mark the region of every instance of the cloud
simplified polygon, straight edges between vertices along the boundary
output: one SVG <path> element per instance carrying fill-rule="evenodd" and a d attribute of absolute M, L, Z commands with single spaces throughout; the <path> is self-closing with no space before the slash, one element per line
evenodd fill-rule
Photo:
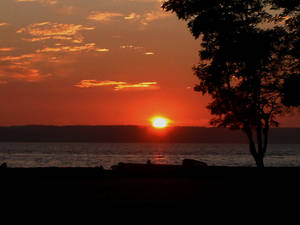
<path fill-rule="evenodd" d="M 39 69 L 36 68 L 36 63 L 40 62 L 45 60 L 42 55 L 38 54 L 23 54 L 25 55 L 13 56 L 9 56 L 1 57 L 0 60 L 0 75 L 9 79 L 21 80 L 29 82 L 37 82 L 42 80 L 47 77 L 51 76 L 51 74 L 45 74 L 41 73 Z"/>
<path fill-rule="evenodd" d="M 0 27 L 3 26 L 7 26 L 9 24 L 5 22 L 0 22 Z"/>
<path fill-rule="evenodd" d="M 148 55 L 148 56 L 156 54 L 153 52 L 145 52 L 144 55 Z"/>
<path fill-rule="evenodd" d="M 73 42 L 78 40 L 74 40 L 73 39 L 73 37 L 63 36 L 50 36 L 46 37 L 42 37 L 28 38 L 23 38 L 21 39 L 29 42 L 35 42 L 47 40 L 51 39 L 56 40 L 73 40 L 72 43 Z"/>
<path fill-rule="evenodd" d="M 45 47 L 47 48 L 37 50 L 36 52 L 39 53 L 64 52 L 71 52 L 88 51 L 106 52 L 109 52 L 110 50 L 106 48 L 97 48 L 95 43 L 86 43 L 88 44 L 74 46 L 70 46 L 56 45 L 56 47 Z"/>
<path fill-rule="evenodd" d="M 169 13 L 167 13 L 159 9 L 159 10 L 149 12 L 144 15 L 143 16 L 142 20 L 139 22 L 144 25 L 148 25 L 149 23 L 154 21 L 157 20 L 163 19 L 168 17 L 172 15 Z"/>
<path fill-rule="evenodd" d="M 36 54 L 23 54 L 25 55 L 16 56 L 12 56 L 0 57 L 0 61 L 17 61 L 25 59 L 28 59 L 36 57 Z"/>
<path fill-rule="evenodd" d="M 87 50 L 94 50 L 95 48 L 95 43 L 88 43 L 88 44 L 77 46 L 63 46 L 52 48 L 51 47 L 47 47 L 43 49 L 39 50 L 37 50 L 37 53 L 46 52 L 75 52 Z"/>
<path fill-rule="evenodd" d="M 108 86 L 114 86 L 123 85 L 127 83 L 125 82 L 113 81 L 104 81 L 88 80 L 83 80 L 77 84 L 73 85 L 74 87 L 85 88 L 97 87 Z"/>
<path fill-rule="evenodd" d="M 34 42 L 45 41 L 50 40 L 63 41 L 58 43 L 44 46 L 42 49 L 38 49 L 34 52 L 39 53 L 46 53 L 71 52 L 92 51 L 103 52 L 107 52 L 110 50 L 107 48 L 97 48 L 96 43 L 83 43 L 84 38 L 80 35 L 79 31 L 90 30 L 96 29 L 92 27 L 88 27 L 78 24 L 66 24 L 47 22 L 42 22 L 40 23 L 31 24 L 18 30 L 17 33 L 21 34 L 24 33 L 30 35 L 30 37 L 25 37 L 21 39 L 30 42 Z M 11 60 L 13 58 L 7 58 L 7 60 Z"/>
<path fill-rule="evenodd" d="M 32 2 L 37 3 L 49 5 L 53 5 L 57 4 L 58 1 L 56 0 L 15 0 L 16 2 L 23 3 L 28 3 Z"/>
<path fill-rule="evenodd" d="M 141 18 L 141 15 L 137 14 L 133 12 L 134 13 L 129 14 L 129 15 L 124 17 L 125 20 L 137 20 Z"/>
<path fill-rule="evenodd" d="M 46 47 L 42 49 L 37 50 L 38 53 L 45 52 L 76 52 L 86 50 L 93 50 L 98 51 L 94 43 L 90 43 L 82 44 L 84 40 L 83 36 L 78 32 L 85 31 L 94 30 L 94 27 L 89 27 L 78 24 L 66 24 L 47 22 L 42 22 L 40 23 L 31 24 L 18 30 L 17 33 L 20 34 L 24 34 L 31 35 L 28 37 L 23 37 L 22 40 L 29 42 L 37 42 L 51 40 L 62 41 L 66 41 L 76 45 L 72 46 L 71 47 L 69 43 L 68 46 L 52 47 Z"/>
<path fill-rule="evenodd" d="M 103 49 L 99 48 L 101 49 L 97 48 L 96 51 L 99 52 L 109 52 L 110 50 L 106 48 L 101 48 Z"/>
<path fill-rule="evenodd" d="M 41 22 L 43 23 L 38 23 L 32 24 L 26 27 L 22 28 L 17 31 L 17 33 L 27 33 L 35 37 L 41 37 L 47 39 L 53 38 L 54 39 L 64 38 L 70 37 L 76 35 L 79 31 L 86 30 L 93 30 L 96 28 L 92 27 L 86 27 L 82 25 L 68 24 L 63 24 L 48 22 Z"/>
<path fill-rule="evenodd" d="M 123 49 L 131 49 L 136 50 L 143 49 L 143 47 L 131 45 L 121 45 L 120 48 Z"/>
<path fill-rule="evenodd" d="M 92 20 L 100 22 L 107 22 L 112 20 L 118 17 L 124 17 L 124 15 L 120 13 L 112 12 L 92 12 L 88 17 L 89 20 Z"/>
<path fill-rule="evenodd" d="M 140 82 L 142 83 L 132 84 L 122 84 L 115 87 L 114 89 L 117 91 L 125 89 L 145 89 L 143 90 L 149 89 L 147 90 L 151 89 L 152 90 L 159 89 L 158 85 L 157 87 L 157 82 Z"/>
<path fill-rule="evenodd" d="M 13 73 L 12 73 L 10 77 L 19 80 L 23 80 L 29 82 L 38 82 L 42 80 L 42 78 L 39 70 L 37 69 L 24 67 L 15 68 L 18 69 Z"/>
<path fill-rule="evenodd" d="M 29 82 L 36 82 L 40 81 L 46 77 L 47 76 L 42 76 L 39 70 L 35 68 L 31 68 L 30 65 L 23 64 L 25 65 L 19 64 L 10 64 L 8 65 L 0 65 L 0 72 L 2 77 L 6 77 L 8 79 L 21 80 Z"/>
<path fill-rule="evenodd" d="M 121 81 L 113 81 L 105 80 L 107 81 L 88 80 L 83 80 L 77 84 L 73 85 L 75 87 L 83 88 L 100 87 L 109 86 L 113 86 L 115 91 L 126 90 L 130 89 L 141 90 L 152 90 L 159 89 L 159 86 L 157 86 L 157 82 L 149 82 L 133 83 L 133 84 Z"/>
<path fill-rule="evenodd" d="M 121 45 L 120 48 L 125 50 L 126 49 L 133 50 L 138 52 L 144 55 L 149 56 L 155 55 L 155 53 L 150 51 L 145 50 L 144 47 L 132 45 Z M 148 51 L 146 52 L 143 51 Z"/>
<path fill-rule="evenodd" d="M 161 9 L 159 4 L 159 6 L 158 7 L 151 11 L 145 12 L 147 13 L 142 13 L 140 14 L 136 12 L 132 12 L 128 14 L 125 14 L 117 12 L 103 12 L 93 11 L 87 18 L 87 19 L 96 21 L 101 22 L 107 22 L 119 20 L 132 21 L 136 22 L 143 25 L 147 25 L 151 22 L 165 18 L 171 16 L 171 13 L 167 13 Z"/>
<path fill-rule="evenodd" d="M 0 48 L 0 52 L 5 52 L 14 50 L 14 48 Z"/>

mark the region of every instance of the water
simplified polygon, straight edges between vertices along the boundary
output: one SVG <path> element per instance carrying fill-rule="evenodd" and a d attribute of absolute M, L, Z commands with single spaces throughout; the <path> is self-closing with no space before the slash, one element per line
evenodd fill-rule
<path fill-rule="evenodd" d="M 181 164 L 183 159 L 189 158 L 205 162 L 209 165 L 222 166 L 255 166 L 254 161 L 249 152 L 247 144 L 201 144 L 197 143 L 193 144 L 175 143 L 157 143 L 153 144 L 147 143 L 0 143 L 0 163 L 5 162 L 11 167 L 49 167 L 53 166 L 58 167 L 93 167 L 102 165 L 104 168 L 109 169 L 114 165 L 120 162 L 146 163 L 150 159 L 152 163 L 161 164 Z M 265 161 L 265 166 L 293 167 L 300 166 L 300 144 L 276 144 L 269 146 Z"/>

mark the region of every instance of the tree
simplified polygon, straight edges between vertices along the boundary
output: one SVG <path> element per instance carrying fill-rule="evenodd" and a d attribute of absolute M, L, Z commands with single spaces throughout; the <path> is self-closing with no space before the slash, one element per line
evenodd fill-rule
<path fill-rule="evenodd" d="M 288 29 L 284 19 L 287 14 L 292 15 L 296 10 L 280 4 L 284 0 L 211 0 L 207 1 L 191 0 L 169 0 L 163 3 L 162 8 L 167 11 L 175 12 L 178 18 L 188 22 L 188 27 L 195 38 L 201 38 L 200 63 L 193 68 L 195 75 L 200 79 L 200 83 L 196 86 L 195 90 L 211 96 L 212 100 L 207 107 L 215 117 L 210 121 L 211 125 L 243 130 L 248 138 L 250 151 L 258 167 L 264 167 L 264 158 L 268 144 L 269 128 L 279 126 L 278 117 L 286 112 L 288 104 L 284 104 L 289 94 L 284 92 L 288 87 L 292 72 L 291 68 L 297 57 L 291 53 L 291 48 L 296 42 L 291 34 L 293 29 Z M 292 99 L 290 106 L 295 105 L 297 99 Z"/>
<path fill-rule="evenodd" d="M 300 0 L 272 0 L 273 7 L 278 9 L 282 9 L 281 15 L 279 19 L 283 19 L 286 25 L 288 32 L 289 36 L 288 41 L 289 50 L 288 51 L 290 68 L 289 73 L 284 82 L 283 91 L 283 104 L 289 107 L 292 106 L 300 106 L 300 93 L 299 89 L 300 83 Z"/>

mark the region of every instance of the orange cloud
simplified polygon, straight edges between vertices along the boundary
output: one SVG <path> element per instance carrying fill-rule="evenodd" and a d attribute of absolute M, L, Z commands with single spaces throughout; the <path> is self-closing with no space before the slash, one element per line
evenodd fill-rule
<path fill-rule="evenodd" d="M 137 20 L 141 18 L 141 15 L 134 13 L 133 13 L 129 14 L 129 15 L 124 17 L 125 20 Z"/>
<path fill-rule="evenodd" d="M 87 17 L 89 18 L 87 19 L 92 20 L 100 22 L 107 22 L 112 20 L 117 17 L 123 17 L 124 15 L 120 13 L 110 12 L 92 12 L 92 14 Z"/>
<path fill-rule="evenodd" d="M 78 34 L 78 32 L 85 30 L 93 30 L 96 28 L 92 27 L 86 27 L 82 25 L 70 24 L 63 24 L 48 22 L 41 22 L 43 23 L 38 23 L 32 24 L 22 28 L 17 31 L 18 34 L 25 33 L 29 34 L 30 35 L 34 38 L 24 39 L 25 40 L 33 42 L 50 39 L 63 40 L 70 40 L 74 39 L 76 40 L 79 38 L 74 36 Z"/>
<path fill-rule="evenodd" d="M 52 75 L 49 73 L 41 73 L 41 71 L 37 68 L 36 68 L 40 62 L 45 61 L 46 58 L 41 54 L 35 54 L 37 53 L 33 54 L 25 54 L 17 56 L 10 56 L 0 57 L 0 72 L 1 76 L 10 79 L 20 80 L 30 82 L 37 82 L 42 80 Z"/>
<path fill-rule="evenodd" d="M 35 52 L 40 53 L 58 52 L 73 52 L 86 51 L 90 51 L 105 52 L 109 52 L 109 49 L 103 48 L 96 48 L 96 44 L 94 43 L 87 43 L 87 44 L 76 46 L 69 46 L 55 45 L 58 47 L 47 47 L 43 49 L 38 50 Z"/>
<path fill-rule="evenodd" d="M 72 37 L 64 36 L 49 36 L 51 37 L 47 36 L 49 37 L 43 37 L 27 38 L 23 38 L 22 40 L 30 42 L 36 42 L 46 40 L 52 39 L 57 40 L 73 40 L 73 42 L 75 41 Z"/>
<path fill-rule="evenodd" d="M 5 22 L 1 22 L 0 24 L 0 28 L 2 26 L 7 26 L 9 24 Z"/>
<path fill-rule="evenodd" d="M 131 45 L 123 45 L 119 47 L 122 49 L 133 49 L 134 50 L 143 49 L 143 47 Z"/>
<path fill-rule="evenodd" d="M 157 87 L 157 82 L 140 82 L 142 83 L 132 84 L 124 84 L 118 85 L 115 87 L 113 88 L 117 91 L 124 89 L 150 89 L 154 90 L 155 89 L 159 89 L 158 85 Z"/>
<path fill-rule="evenodd" d="M 154 53 L 152 52 L 145 52 L 144 55 L 149 55 L 147 56 L 154 55 Z"/>
<path fill-rule="evenodd" d="M 37 82 L 41 80 L 42 78 L 39 70 L 35 69 L 28 68 L 24 67 L 19 67 L 21 68 L 17 68 L 21 71 L 19 72 L 16 71 L 16 72 L 10 75 L 12 76 L 9 77 L 19 80 L 24 80 L 28 82 Z"/>
<path fill-rule="evenodd" d="M 76 87 L 83 88 L 98 87 L 105 86 L 110 86 L 121 85 L 126 84 L 126 82 L 112 81 L 104 81 L 88 80 L 82 80 L 82 81 L 75 85 L 72 86 Z"/>
<path fill-rule="evenodd" d="M 11 51 L 15 48 L 0 48 L 0 52 L 4 52 Z"/>
<path fill-rule="evenodd" d="M 25 59 L 28 59 L 36 57 L 36 54 L 23 54 L 25 55 L 15 56 L 10 56 L 2 57 L 1 56 L 0 61 L 17 61 Z"/>
<path fill-rule="evenodd" d="M 109 52 L 110 50 L 106 48 L 102 48 L 102 49 L 97 48 L 96 51 L 99 52 Z"/>
<path fill-rule="evenodd" d="M 108 22 L 113 21 L 119 18 L 119 19 L 128 21 L 132 21 L 137 22 L 143 25 L 147 25 L 151 22 L 157 20 L 163 19 L 167 17 L 171 16 L 171 13 L 167 13 L 163 11 L 160 7 L 160 3 L 157 8 L 149 12 L 148 12 L 141 14 L 135 13 L 137 12 L 132 12 L 126 15 L 121 13 L 115 12 L 103 12 L 93 11 L 87 18 L 87 19 L 96 21 L 101 22 Z M 158 2 L 160 1 L 156 1 L 154 2 Z"/>
<path fill-rule="evenodd" d="M 27 2 L 34 2 L 42 4 L 52 5 L 57 4 L 57 0 L 16 0 L 16 2 L 26 3 Z"/>
<path fill-rule="evenodd" d="M 21 64 L 2 65 L 0 65 L 0 72 L 2 76 L 7 78 L 10 79 L 21 80 L 29 82 L 36 82 L 40 81 L 44 78 L 51 75 L 44 75 L 42 76 L 39 70 L 35 68 L 31 68 L 31 65 L 23 64 L 23 65 L 20 63 Z"/>
<path fill-rule="evenodd" d="M 151 22 L 157 20 L 163 19 L 170 16 L 171 14 L 165 12 L 159 9 L 159 10 L 154 11 L 147 13 L 144 15 L 143 14 L 143 19 L 141 20 L 141 24 L 146 25 L 147 25 Z"/>
<path fill-rule="evenodd" d="M 114 86 L 114 90 L 117 91 L 125 89 L 145 89 L 143 90 L 149 89 L 153 90 L 155 89 L 159 89 L 159 86 L 157 86 L 157 82 L 144 82 L 132 84 L 126 82 L 118 81 L 105 81 L 87 80 L 83 80 L 77 84 L 73 85 L 74 87 L 85 88 L 97 87 L 110 86 Z"/>

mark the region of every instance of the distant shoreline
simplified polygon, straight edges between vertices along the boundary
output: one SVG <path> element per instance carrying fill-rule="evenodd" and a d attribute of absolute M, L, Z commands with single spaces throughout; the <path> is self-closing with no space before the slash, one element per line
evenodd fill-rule
<path fill-rule="evenodd" d="M 0 142 L 81 142 L 104 143 L 213 143 L 248 144 L 247 136 L 238 130 L 233 131 L 225 128 L 188 127 L 172 127 L 161 130 L 156 130 L 150 127 L 140 126 L 41 126 L 35 125 L 33 126 L 20 126 L 0 127 Z M 300 132 L 300 128 L 274 128 L 270 130 L 269 144 L 300 144 L 300 140 L 299 136 Z"/>

